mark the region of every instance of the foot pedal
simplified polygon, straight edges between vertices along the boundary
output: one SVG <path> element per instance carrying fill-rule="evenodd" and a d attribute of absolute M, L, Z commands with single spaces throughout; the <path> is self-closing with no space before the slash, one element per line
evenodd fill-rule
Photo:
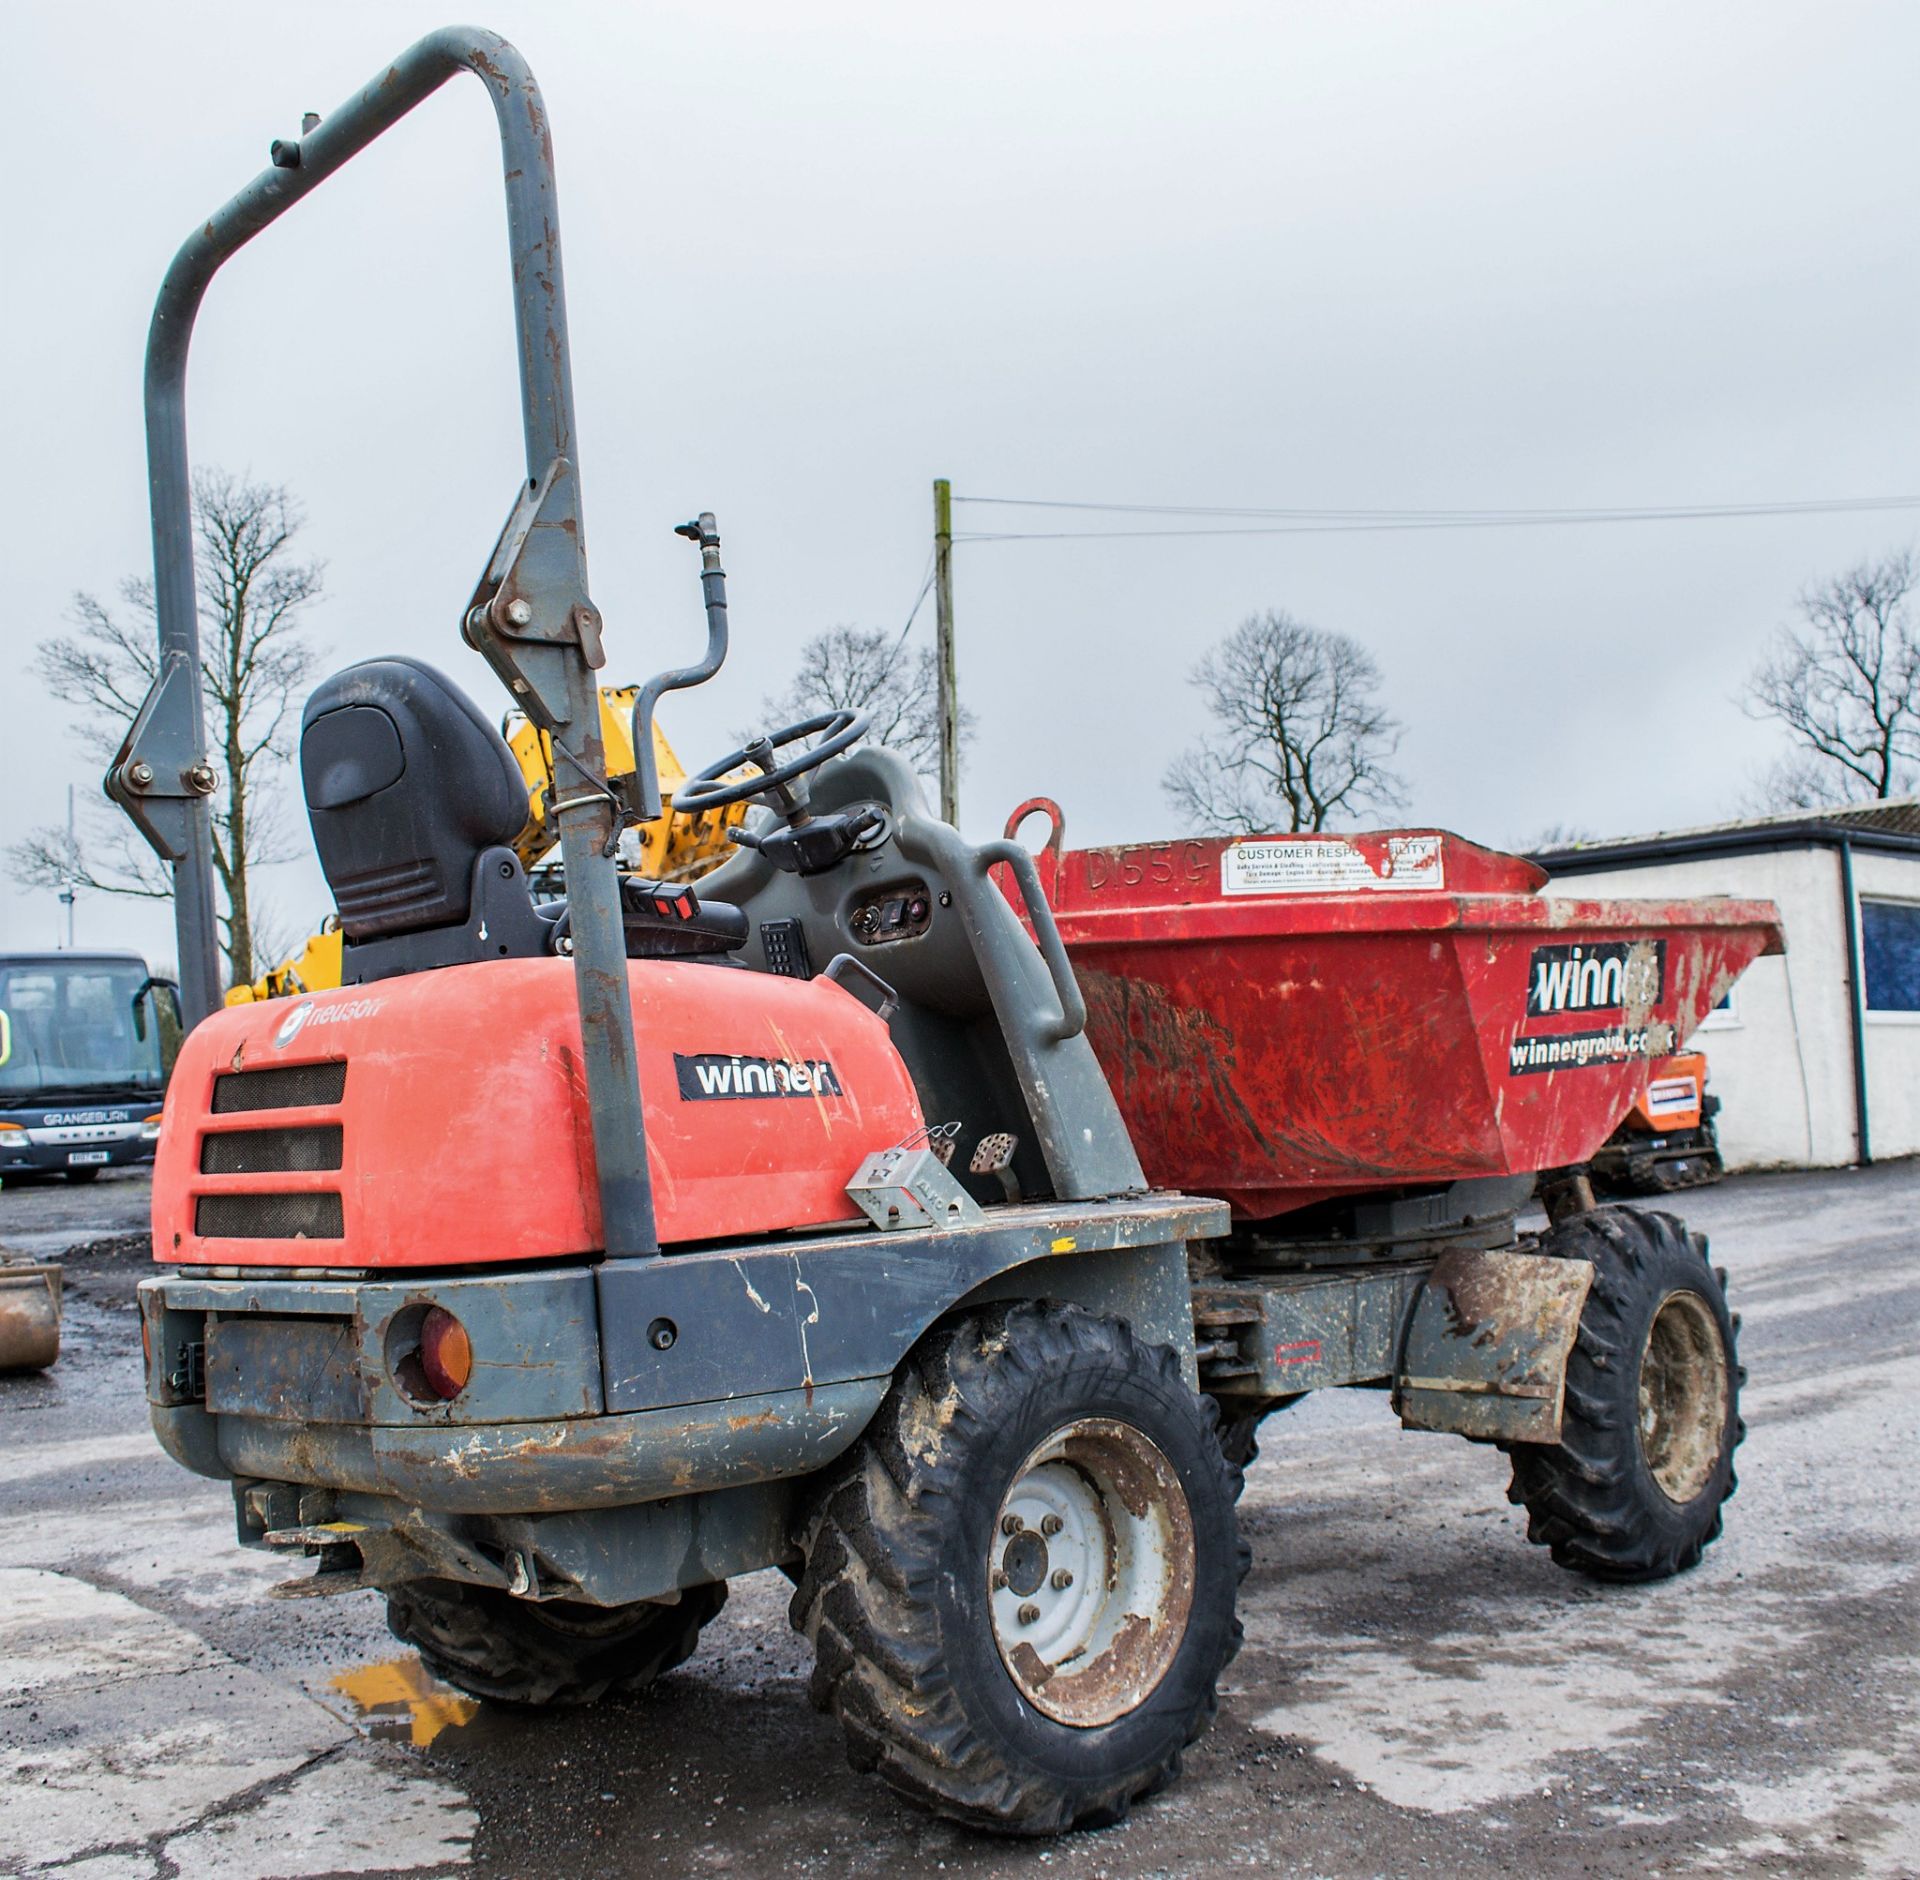
<path fill-rule="evenodd" d="M 997 1175 L 1007 1201 L 1018 1202 L 1021 1190 L 1011 1168 L 1018 1140 L 1013 1133 L 997 1132 L 983 1137 L 977 1144 L 969 1165 L 970 1172 L 979 1175 Z"/>

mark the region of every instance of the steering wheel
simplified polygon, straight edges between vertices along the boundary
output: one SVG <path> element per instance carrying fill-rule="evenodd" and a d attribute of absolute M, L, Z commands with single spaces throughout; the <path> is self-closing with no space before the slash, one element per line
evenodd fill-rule
<path fill-rule="evenodd" d="M 728 753 L 685 782 L 672 798 L 673 810 L 696 814 L 746 801 L 794 781 L 852 745 L 868 730 L 871 714 L 840 710 L 820 714 L 766 735 L 747 746 Z M 773 762 L 778 748 L 817 735 L 822 741 L 781 763 Z M 758 765 L 761 775 L 727 781 L 726 774 L 749 764 Z M 804 808 L 804 794 L 795 803 L 781 807 Z"/>

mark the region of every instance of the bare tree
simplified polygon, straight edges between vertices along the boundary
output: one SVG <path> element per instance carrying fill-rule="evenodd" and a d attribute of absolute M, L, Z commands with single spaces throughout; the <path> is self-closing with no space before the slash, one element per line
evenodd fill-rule
<path fill-rule="evenodd" d="M 1555 821 L 1541 830 L 1537 836 L 1523 845 L 1520 852 L 1529 854 L 1553 850 L 1576 848 L 1594 840 L 1593 832 L 1583 826 Z"/>
<path fill-rule="evenodd" d="M 1803 750 L 1776 759 L 1757 773 L 1735 799 L 1740 816 L 1761 817 L 1831 808 L 1837 803 L 1851 800 L 1851 793 L 1829 773 L 1828 767 Z"/>
<path fill-rule="evenodd" d="M 1218 833 L 1324 829 L 1331 818 L 1402 805 L 1404 781 L 1388 766 L 1403 730 L 1379 702 L 1381 675 L 1369 653 L 1350 636 L 1306 625 L 1282 610 L 1249 617 L 1197 664 L 1190 681 L 1205 694 L 1219 729 L 1173 761 L 1163 776 L 1163 789 L 1175 808 L 1199 828 Z"/>
<path fill-rule="evenodd" d="M 795 676 L 783 692 L 763 699 L 761 714 L 766 730 L 834 710 L 861 710 L 873 715 L 869 739 L 904 756 L 924 777 L 938 774 L 940 744 L 937 666 L 931 649 L 908 652 L 893 633 L 839 625 L 804 642 Z M 962 706 L 959 727 L 962 749 L 974 734 L 974 715 Z"/>
<path fill-rule="evenodd" d="M 292 856 L 271 774 L 291 758 L 293 705 L 312 671 L 317 653 L 305 633 L 304 612 L 322 593 L 323 564 L 291 555 L 304 515 L 286 489 L 203 467 L 194 477 L 195 566 L 202 634 L 202 681 L 221 788 L 213 800 L 213 860 L 222 900 L 222 942 L 232 983 L 252 981 L 266 942 L 254 871 Z M 75 741 L 102 767 L 116 750 L 157 671 L 157 631 L 152 582 L 138 576 L 121 582 L 118 613 L 87 593 L 77 593 L 68 614 L 72 630 L 39 643 L 34 668 L 52 696 L 79 710 Z M 37 829 L 7 851 L 11 873 L 29 888 L 80 888 L 163 900 L 171 895 L 170 875 L 117 810 L 94 798 L 86 837 L 70 842 L 65 828 Z"/>
<path fill-rule="evenodd" d="M 1743 704 L 1751 716 L 1774 718 L 1786 726 L 1798 749 L 1771 771 L 1762 789 L 1768 808 L 1807 808 L 1840 801 L 1883 799 L 1911 790 L 1920 771 L 1920 653 L 1910 601 L 1920 574 L 1912 551 L 1899 551 L 1855 567 L 1803 591 L 1798 601 L 1799 625 L 1782 628 L 1771 650 L 1749 679 Z"/>

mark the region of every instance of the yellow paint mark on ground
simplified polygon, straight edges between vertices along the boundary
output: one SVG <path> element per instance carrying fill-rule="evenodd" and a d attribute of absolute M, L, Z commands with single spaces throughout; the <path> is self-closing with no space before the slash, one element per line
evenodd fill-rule
<path fill-rule="evenodd" d="M 376 1662 L 339 1674 L 330 1681 L 330 1687 L 348 1698 L 371 1725 L 405 1726 L 414 1746 L 427 1747 L 447 1728 L 465 1726 L 479 1710 L 478 1700 L 453 1690 L 433 1678 L 416 1655 L 409 1654 L 399 1658 Z"/>

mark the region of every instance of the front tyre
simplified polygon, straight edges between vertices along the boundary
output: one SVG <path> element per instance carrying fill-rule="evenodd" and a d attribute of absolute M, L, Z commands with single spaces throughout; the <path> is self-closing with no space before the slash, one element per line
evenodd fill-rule
<path fill-rule="evenodd" d="M 1721 1506 L 1734 1490 L 1733 1451 L 1744 1435 L 1737 1399 L 1743 1377 L 1722 1278 L 1708 1263 L 1706 1240 L 1671 1215 L 1608 1206 L 1572 1217 L 1554 1229 L 1543 1252 L 1591 1261 L 1596 1271 L 1568 1362 L 1561 1443 L 1514 1446 L 1509 1498 L 1529 1511 L 1529 1540 L 1548 1546 L 1557 1564 L 1608 1581 L 1653 1581 L 1690 1569 L 1721 1530 Z"/>
<path fill-rule="evenodd" d="M 701 1630 L 726 1604 L 725 1582 L 687 1589 L 675 1604 L 645 1602 L 615 1609 L 562 1601 L 537 1602 L 518 1599 L 499 1589 L 445 1580 L 406 1583 L 388 1593 L 388 1624 L 395 1637 L 417 1649 L 426 1668 L 443 1681 L 480 1698 L 520 1707 L 575 1706 L 595 1701 L 610 1689 L 636 1691 L 685 1661 L 696 1646 Z"/>
<path fill-rule="evenodd" d="M 1245 1560 L 1233 1513 L 1239 1475 L 1221 1454 L 1212 1406 L 1188 1389 L 1172 1351 L 1139 1343 L 1126 1326 L 1068 1306 L 993 1308 L 933 1333 L 908 1361 L 870 1431 L 818 1505 L 805 1535 L 806 1568 L 792 1603 L 792 1620 L 816 1647 L 812 1699 L 840 1719 L 852 1762 L 935 1812 L 976 1826 L 1027 1836 L 1111 1823 L 1177 1772 L 1183 1752 L 1214 1717 L 1218 1676 L 1241 1642 L 1234 1606 Z"/>

